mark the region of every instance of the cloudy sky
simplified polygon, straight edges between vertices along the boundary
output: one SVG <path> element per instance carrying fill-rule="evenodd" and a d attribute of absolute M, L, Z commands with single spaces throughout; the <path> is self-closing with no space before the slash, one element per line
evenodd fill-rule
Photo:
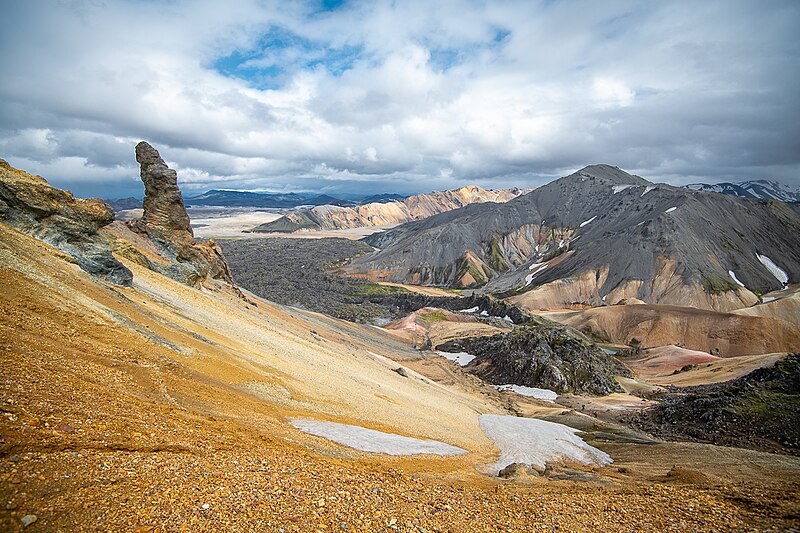
<path fill-rule="evenodd" d="M 610 163 L 653 180 L 676 183 L 767 178 L 800 185 L 800 1 L 782 1 L 489 1 L 362 1 L 324 2 L 183 0 L 83 1 L 4 1 L 0 51 L 0 157 L 77 194 L 114 198 L 142 194 L 132 147 L 142 138 L 151 142 L 177 171 L 183 188 L 190 195 L 214 188 L 273 191 L 378 192 L 421 192 L 475 183 L 487 187 L 534 186 L 592 163 Z"/>

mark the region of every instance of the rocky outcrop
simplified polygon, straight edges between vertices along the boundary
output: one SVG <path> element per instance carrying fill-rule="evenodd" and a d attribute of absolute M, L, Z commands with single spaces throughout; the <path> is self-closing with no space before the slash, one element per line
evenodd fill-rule
<path fill-rule="evenodd" d="M 233 284 L 228 266 L 222 251 L 214 241 L 198 243 L 195 239 L 178 185 L 176 172 L 168 167 L 156 149 L 142 140 L 136 147 L 136 158 L 140 165 L 140 175 L 145 187 L 145 193 L 143 205 L 144 211 L 142 218 L 127 222 L 132 231 L 148 237 L 166 262 L 147 261 L 147 266 L 178 281 L 192 285 L 199 283 L 207 279 L 219 279 Z M 138 254 L 136 261 L 142 261 L 142 256 Z"/>
<path fill-rule="evenodd" d="M 758 369 L 740 378 L 722 383 L 675 389 L 656 406 L 628 418 L 629 423 L 656 436 L 670 440 L 686 440 L 800 455 L 800 354 L 794 353 L 770 367 Z"/>
<path fill-rule="evenodd" d="M 114 220 L 114 211 L 100 199 L 86 199 L 76 198 L 69 192 L 52 187 L 41 177 L 32 175 L 12 167 L 6 161 L 0 160 L 0 220 L 19 231 L 35 237 L 69 254 L 84 271 L 119 285 L 131 285 L 132 273 L 112 255 L 112 247 L 108 240 L 97 232 Z"/>
<path fill-rule="evenodd" d="M 469 185 L 458 189 L 421 194 L 398 200 L 373 202 L 354 207 L 347 207 L 332 205 L 323 205 L 287 214 L 279 219 L 256 227 L 251 231 L 258 232 L 284 232 L 328 230 L 336 230 L 374 226 L 390 226 L 421 219 L 476 203 L 497 202 L 506 202 L 530 191 L 530 189 L 511 189 L 487 190 L 477 186 Z"/>
<path fill-rule="evenodd" d="M 629 376 L 630 372 L 625 366 L 574 331 L 551 324 L 529 324 L 516 328 L 513 332 L 485 337 L 474 337 L 450 341 L 437 347 L 437 350 L 452 352 L 467 352 L 477 357 L 465 369 L 494 384 L 511 384 L 549 389 L 559 393 L 570 392 L 603 395 L 622 390 L 613 376 L 618 375 Z"/>

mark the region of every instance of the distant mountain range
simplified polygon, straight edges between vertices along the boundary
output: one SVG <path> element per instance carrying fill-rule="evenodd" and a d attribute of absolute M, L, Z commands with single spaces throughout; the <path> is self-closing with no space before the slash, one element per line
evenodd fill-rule
<path fill-rule="evenodd" d="M 192 197 L 187 198 L 185 202 L 187 206 L 213 206 L 236 207 L 285 208 L 291 208 L 303 205 L 357 205 L 353 202 L 343 200 L 327 195 L 314 195 L 294 193 L 261 193 L 241 191 L 221 190 L 211 190 L 205 193 Z"/>
<path fill-rule="evenodd" d="M 377 200 L 357 206 L 322 205 L 289 213 L 277 220 L 255 227 L 252 232 L 278 232 L 289 233 L 301 230 L 313 231 L 320 230 L 336 230 L 374 226 L 389 226 L 422 219 L 471 204 L 489 202 L 504 202 L 530 191 L 527 189 L 511 189 L 489 190 L 473 185 L 455 189 L 405 197 L 390 194 L 376 196 Z"/>
<path fill-rule="evenodd" d="M 800 187 L 794 187 L 772 181 L 764 180 L 753 180 L 736 183 L 727 182 L 714 184 L 698 183 L 686 185 L 685 187 L 694 190 L 709 191 L 755 199 L 770 200 L 774 199 L 791 203 L 796 203 L 800 202 Z"/>
<path fill-rule="evenodd" d="M 365 239 L 378 251 L 356 259 L 348 268 L 352 274 L 364 275 L 374 280 L 467 288 L 479 287 L 488 292 L 504 295 L 529 308 L 546 309 L 601 305 L 627 299 L 719 310 L 737 309 L 758 302 L 757 295 L 800 280 L 800 205 L 780 202 L 753 202 L 741 198 L 652 183 L 610 165 L 593 165 L 504 203 L 479 203 L 406 224 Z"/>
<path fill-rule="evenodd" d="M 300 206 L 317 206 L 326 205 L 348 207 L 371 203 L 384 203 L 402 200 L 407 196 L 391 193 L 384 193 L 369 196 L 345 195 L 354 199 L 350 200 L 335 197 L 325 194 L 318 195 L 305 193 L 261 193 L 244 191 L 222 190 L 210 190 L 202 194 L 185 198 L 185 205 L 190 206 L 253 207 L 258 208 L 292 208 Z M 104 199 L 116 211 L 142 208 L 142 200 L 130 197 L 121 199 Z"/>

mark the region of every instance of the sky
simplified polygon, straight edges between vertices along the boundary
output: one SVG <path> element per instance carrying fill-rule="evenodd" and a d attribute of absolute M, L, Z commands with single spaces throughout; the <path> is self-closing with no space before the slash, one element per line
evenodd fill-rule
<path fill-rule="evenodd" d="M 364 194 L 425 192 L 475 184 L 485 187 L 535 187 L 590 164 L 609 163 L 652 180 L 676 184 L 767 179 L 800 185 L 800 1 L 556 1 L 258 1 L 254 0 L 22 1 L 2 0 L 4 26 L 0 37 L 0 158 L 81 196 L 112 198 L 143 195 L 133 148 L 142 139 L 154 145 L 177 174 L 184 193 L 190 196 L 213 188 L 281 192 L 286 191 Z"/>

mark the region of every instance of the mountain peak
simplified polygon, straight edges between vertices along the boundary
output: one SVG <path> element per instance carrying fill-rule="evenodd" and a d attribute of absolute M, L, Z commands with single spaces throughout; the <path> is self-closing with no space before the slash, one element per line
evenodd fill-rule
<path fill-rule="evenodd" d="M 616 166 L 605 164 L 595 164 L 584 167 L 571 176 L 578 176 L 599 179 L 612 182 L 618 184 L 630 184 L 637 185 L 651 183 L 640 177 L 628 173 Z"/>

